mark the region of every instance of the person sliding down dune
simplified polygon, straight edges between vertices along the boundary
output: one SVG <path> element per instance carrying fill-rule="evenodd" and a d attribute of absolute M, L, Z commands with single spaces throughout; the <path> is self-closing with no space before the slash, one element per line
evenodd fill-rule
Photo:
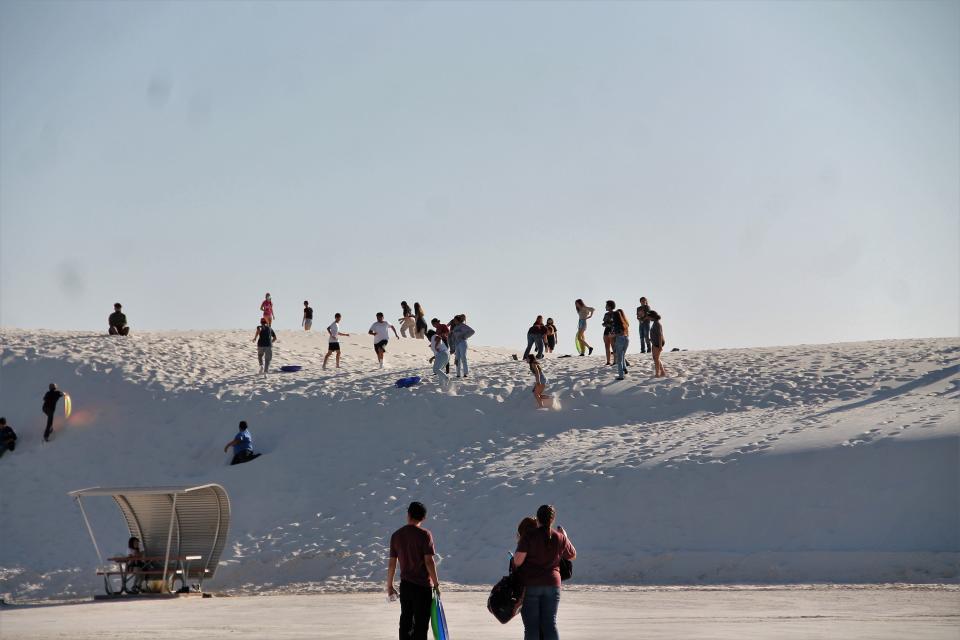
<path fill-rule="evenodd" d="M 260 456 L 260 453 L 254 453 L 252 441 L 252 437 L 249 431 L 246 421 L 240 421 L 239 426 L 240 430 L 231 442 L 227 443 L 224 448 L 225 453 L 231 446 L 234 447 L 234 454 L 230 464 L 231 466 L 248 462 Z"/>

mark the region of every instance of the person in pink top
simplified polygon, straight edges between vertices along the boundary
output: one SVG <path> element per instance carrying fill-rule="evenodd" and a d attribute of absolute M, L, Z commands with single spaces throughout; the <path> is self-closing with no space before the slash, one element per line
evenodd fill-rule
<path fill-rule="evenodd" d="M 559 640 L 556 621 L 561 589 L 560 562 L 561 558 L 573 561 L 576 557 L 576 550 L 561 527 L 553 528 L 557 510 L 552 505 L 543 505 L 538 508 L 536 515 L 538 527 L 523 534 L 518 543 L 514 559 L 518 579 L 525 588 L 525 594 L 521 612 L 524 628 L 524 640 L 538 640 L 541 636 L 545 640 Z"/>
<path fill-rule="evenodd" d="M 275 316 L 274 314 L 273 305 L 270 293 L 266 293 L 264 301 L 260 304 L 260 309 L 262 313 L 262 317 L 267 320 L 267 325 L 272 326 L 272 322 Z"/>

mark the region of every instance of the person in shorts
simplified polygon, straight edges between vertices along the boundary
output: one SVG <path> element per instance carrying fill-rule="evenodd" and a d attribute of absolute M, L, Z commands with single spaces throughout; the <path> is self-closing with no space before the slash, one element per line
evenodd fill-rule
<path fill-rule="evenodd" d="M 309 301 L 304 301 L 304 310 L 303 314 L 302 325 L 305 331 L 310 331 L 312 327 L 313 313 L 313 309 L 309 305 Z"/>
<path fill-rule="evenodd" d="M 377 321 L 371 325 L 368 334 L 374 336 L 374 347 L 378 360 L 379 368 L 384 368 L 384 357 L 386 346 L 389 340 L 389 331 L 392 330 L 395 336 L 400 339 L 395 327 L 384 320 L 384 315 L 381 311 L 376 314 Z"/>
<path fill-rule="evenodd" d="M 417 640 L 427 640 L 430 624 L 433 589 L 439 594 L 440 588 L 434 557 L 435 553 L 432 533 L 421 525 L 428 514 L 425 506 L 419 502 L 411 502 L 407 510 L 407 524 L 393 533 L 390 540 L 390 553 L 386 589 L 388 597 L 392 599 L 399 595 L 401 610 L 399 624 L 399 637 Z M 401 578 L 399 594 L 394 587 L 394 578 L 399 564 Z"/>
<path fill-rule="evenodd" d="M 335 313 L 334 322 L 329 325 L 326 329 L 329 335 L 328 346 L 328 350 L 324 358 L 322 367 L 325 371 L 330 354 L 336 353 L 336 368 L 340 368 L 340 363 L 341 351 L 339 341 L 339 336 L 345 336 L 349 337 L 350 334 L 340 332 L 339 323 L 342 317 L 340 313 Z"/>

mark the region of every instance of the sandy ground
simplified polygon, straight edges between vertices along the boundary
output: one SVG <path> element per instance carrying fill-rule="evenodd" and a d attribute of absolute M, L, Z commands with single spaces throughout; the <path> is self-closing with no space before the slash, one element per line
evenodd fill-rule
<path fill-rule="evenodd" d="M 656 639 L 830 638 L 857 639 L 955 639 L 960 637 L 960 589 L 896 589 L 882 588 L 750 589 L 677 589 L 624 592 L 565 592 L 561 604 L 561 635 L 564 640 L 627 639 L 633 638 Z M 381 596 L 369 593 L 298 596 L 260 596 L 166 601 L 102 602 L 58 606 L 4 607 L 0 612 L 0 637 L 30 640 L 70 638 L 74 640 L 159 637 L 194 638 L 293 638 L 358 639 L 395 637 L 399 604 L 387 604 Z M 485 592 L 445 593 L 444 598 L 451 635 L 456 640 L 491 640 L 523 637 L 520 619 L 501 626 L 485 609 Z"/>

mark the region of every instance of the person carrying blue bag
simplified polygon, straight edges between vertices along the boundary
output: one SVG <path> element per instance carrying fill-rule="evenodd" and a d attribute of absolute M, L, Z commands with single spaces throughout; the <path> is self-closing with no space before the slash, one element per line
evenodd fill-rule
<path fill-rule="evenodd" d="M 432 533 L 421 525 L 427 516 L 427 509 L 421 502 L 410 502 L 407 511 L 407 524 L 394 532 L 390 540 L 390 556 L 388 568 L 386 590 L 391 601 L 399 595 L 401 610 L 399 625 L 399 639 L 427 640 L 434 604 L 433 591 L 439 596 L 440 587 L 434 557 L 435 551 Z M 399 564 L 401 578 L 399 593 L 394 586 L 394 578 Z"/>

